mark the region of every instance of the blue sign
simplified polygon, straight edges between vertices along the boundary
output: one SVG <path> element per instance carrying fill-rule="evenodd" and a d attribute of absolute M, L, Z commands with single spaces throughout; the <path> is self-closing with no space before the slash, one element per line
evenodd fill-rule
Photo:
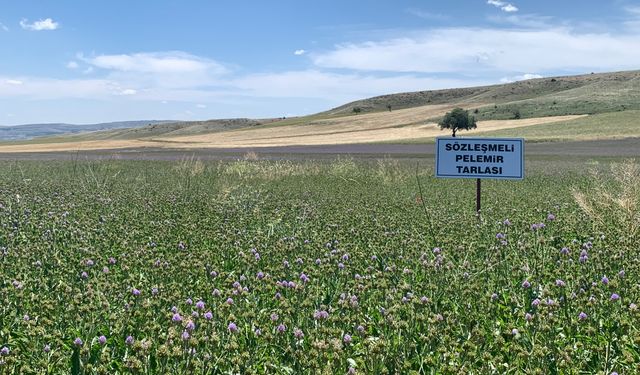
<path fill-rule="evenodd" d="M 475 138 L 453 137 L 438 137 L 436 141 L 436 177 L 447 178 L 513 179 L 524 179 L 524 138 Z"/>

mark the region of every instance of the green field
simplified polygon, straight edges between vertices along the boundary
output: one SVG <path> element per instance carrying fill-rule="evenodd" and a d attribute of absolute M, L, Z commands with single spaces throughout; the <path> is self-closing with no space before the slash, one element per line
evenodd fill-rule
<path fill-rule="evenodd" d="M 640 367 L 639 271 L 640 177 L 637 165 L 610 158 L 529 158 L 525 181 L 484 181 L 482 218 L 475 217 L 475 181 L 433 179 L 432 158 L 415 163 L 390 160 L 356 162 L 350 159 L 315 161 L 160 162 L 152 161 L 0 162 L 0 373 L 145 374 L 406 374 L 431 373 L 518 374 L 639 373 Z"/>

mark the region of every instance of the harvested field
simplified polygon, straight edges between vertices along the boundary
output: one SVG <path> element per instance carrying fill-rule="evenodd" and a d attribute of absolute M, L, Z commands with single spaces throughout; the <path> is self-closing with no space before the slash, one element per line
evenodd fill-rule
<path fill-rule="evenodd" d="M 449 134 L 439 129 L 436 123 L 425 123 L 425 119 L 441 116 L 456 105 L 431 105 L 407 109 L 312 121 L 306 125 L 299 125 L 255 128 L 188 136 L 158 137 L 150 137 L 131 140 L 121 139 L 38 144 L 38 143 L 14 145 L 9 144 L 0 146 L 0 152 L 43 152 L 135 148 L 190 148 L 276 147 L 287 146 L 351 144 L 402 141 L 435 137 Z M 470 135 L 492 131 L 517 128 L 576 119 L 585 115 L 559 116 L 514 120 L 493 120 L 478 122 L 478 129 L 464 133 Z"/>

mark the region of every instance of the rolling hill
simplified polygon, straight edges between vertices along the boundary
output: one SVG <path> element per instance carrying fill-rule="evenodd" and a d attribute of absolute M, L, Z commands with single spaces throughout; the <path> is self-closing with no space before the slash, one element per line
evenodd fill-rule
<path fill-rule="evenodd" d="M 295 118 L 262 120 L 232 119 L 156 124 L 140 127 L 51 137 L 15 144 L 0 145 L 0 152 L 31 151 L 150 147 L 161 148 L 199 148 L 334 144 L 384 142 L 416 143 L 432 142 L 434 137 L 447 134 L 437 127 L 437 121 L 448 111 L 458 106 L 471 110 L 478 120 L 478 129 L 465 134 L 522 136 L 532 141 L 548 141 L 610 139 L 640 136 L 640 127 L 636 119 L 640 111 L 640 71 L 619 72 L 535 79 L 505 84 L 477 87 L 392 94 L 355 101 L 318 114 Z"/>
<path fill-rule="evenodd" d="M 130 129 L 148 126 L 153 126 L 170 122 L 176 123 L 173 121 L 146 120 L 144 121 L 128 121 L 80 125 L 61 123 L 35 124 L 16 125 L 10 126 L 0 126 L 0 141 L 15 140 L 27 140 L 39 137 L 53 136 L 57 135 L 101 131 L 113 129 Z"/>

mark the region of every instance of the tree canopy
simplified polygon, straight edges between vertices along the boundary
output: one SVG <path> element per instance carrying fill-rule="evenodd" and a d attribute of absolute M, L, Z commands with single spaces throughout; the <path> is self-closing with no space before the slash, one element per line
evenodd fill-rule
<path fill-rule="evenodd" d="M 469 115 L 468 111 L 461 108 L 455 108 L 450 112 L 446 113 L 443 119 L 438 124 L 441 129 L 452 129 L 452 136 L 455 137 L 458 130 L 468 130 L 477 128 L 475 117 Z"/>

